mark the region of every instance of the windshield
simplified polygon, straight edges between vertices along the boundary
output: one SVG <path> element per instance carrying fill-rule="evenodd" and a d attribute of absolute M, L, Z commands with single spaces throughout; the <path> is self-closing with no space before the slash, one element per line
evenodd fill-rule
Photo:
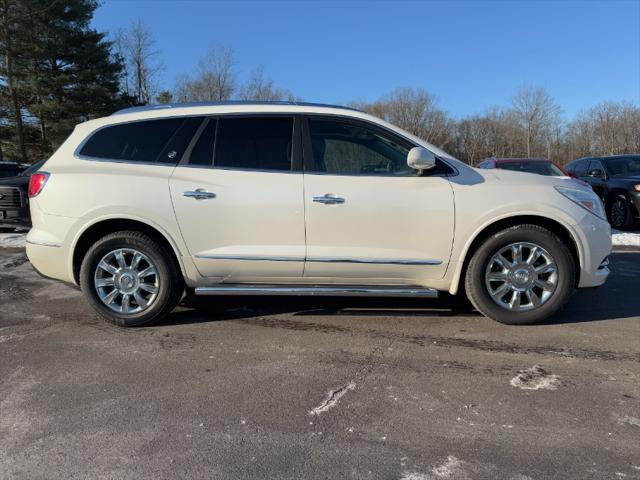
<path fill-rule="evenodd" d="M 636 176 L 640 175 L 640 156 L 632 156 L 628 157 L 623 157 L 611 158 L 606 160 L 607 169 L 611 175 L 621 175 Z"/>
<path fill-rule="evenodd" d="M 41 161 L 35 163 L 30 166 L 24 170 L 18 175 L 22 176 L 28 176 L 36 172 L 45 162 L 45 160 L 41 160 Z"/>
<path fill-rule="evenodd" d="M 557 166 L 550 162 L 536 161 L 524 161 L 520 162 L 497 163 L 497 168 L 515 171 L 519 171 L 538 174 L 548 176 L 565 176 L 565 173 L 560 170 Z"/>

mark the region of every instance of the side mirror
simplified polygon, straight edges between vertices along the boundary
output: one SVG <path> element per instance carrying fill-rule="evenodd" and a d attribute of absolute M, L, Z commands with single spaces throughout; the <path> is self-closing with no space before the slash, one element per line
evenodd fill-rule
<path fill-rule="evenodd" d="M 408 152 L 407 159 L 407 163 L 410 168 L 420 171 L 433 169 L 436 165 L 436 158 L 434 154 L 430 151 L 423 147 L 414 147 Z"/>
<path fill-rule="evenodd" d="M 572 178 L 578 178 L 578 176 L 572 171 L 568 171 L 566 172 L 567 176 L 568 176 Z"/>
<path fill-rule="evenodd" d="M 604 172 L 600 169 L 595 169 L 590 171 L 589 171 L 587 175 L 590 177 L 604 178 Z"/>

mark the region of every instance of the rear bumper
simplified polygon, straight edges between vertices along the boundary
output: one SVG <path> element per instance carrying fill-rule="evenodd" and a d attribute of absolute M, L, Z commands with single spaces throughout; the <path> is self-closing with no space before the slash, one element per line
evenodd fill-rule
<path fill-rule="evenodd" d="M 68 283 L 75 283 L 74 278 L 69 278 L 68 269 L 67 256 L 62 245 L 58 245 L 51 243 L 36 243 L 32 240 L 28 236 L 26 246 L 27 257 L 37 272 L 43 276 L 50 278 L 64 281 Z"/>
<path fill-rule="evenodd" d="M 68 217 L 44 214 L 35 201 L 31 203 L 31 212 L 33 220 L 33 226 L 27 235 L 26 242 L 26 250 L 27 256 L 34 267 L 41 275 L 72 284 L 76 283 L 72 272 L 71 251 L 71 242 L 69 236 L 76 219 Z"/>

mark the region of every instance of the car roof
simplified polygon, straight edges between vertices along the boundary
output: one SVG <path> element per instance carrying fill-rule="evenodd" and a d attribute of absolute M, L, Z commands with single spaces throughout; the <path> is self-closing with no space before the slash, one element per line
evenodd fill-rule
<path fill-rule="evenodd" d="M 118 115 L 132 113 L 137 113 L 173 109 L 213 107 L 253 106 L 258 107 L 291 106 L 301 107 L 301 110 L 306 110 L 310 108 L 328 108 L 355 111 L 361 111 L 357 109 L 345 106 L 308 102 L 284 101 L 224 101 L 222 102 L 197 102 L 175 103 L 142 106 L 130 107 L 116 111 L 111 115 Z"/>

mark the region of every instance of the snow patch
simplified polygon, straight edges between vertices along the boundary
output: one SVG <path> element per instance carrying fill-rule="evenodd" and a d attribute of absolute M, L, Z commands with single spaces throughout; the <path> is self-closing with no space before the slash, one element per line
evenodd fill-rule
<path fill-rule="evenodd" d="M 448 456 L 446 462 L 439 466 L 433 467 L 430 473 L 425 473 L 404 471 L 400 480 L 428 480 L 451 479 L 461 480 L 469 478 L 463 468 L 463 462 L 454 456 Z"/>
<path fill-rule="evenodd" d="M 618 424 L 620 425 L 627 424 L 635 426 L 640 427 L 640 419 L 635 417 L 628 416 L 624 416 L 617 419 Z"/>
<path fill-rule="evenodd" d="M 321 404 L 313 409 L 308 413 L 311 415 L 318 415 L 321 413 L 323 413 L 336 406 L 341 398 L 350 390 L 354 390 L 356 386 L 355 382 L 351 382 L 351 383 L 334 390 L 328 392 L 327 397 Z"/>
<path fill-rule="evenodd" d="M 19 233 L 0 233 L 0 248 L 26 248 L 26 235 Z"/>
<path fill-rule="evenodd" d="M 556 390 L 560 383 L 559 376 L 551 374 L 542 367 L 538 365 L 534 365 L 533 367 L 525 370 L 520 370 L 516 376 L 509 381 L 511 385 L 518 388 L 528 390 L 537 390 L 541 389 L 552 390 Z"/>
<path fill-rule="evenodd" d="M 447 461 L 442 465 L 433 469 L 432 471 L 433 475 L 437 478 L 458 478 L 459 474 L 463 473 L 461 467 L 462 462 L 454 456 L 448 456 Z"/>
<path fill-rule="evenodd" d="M 613 229 L 612 232 L 612 246 L 627 246 L 640 247 L 640 232 L 623 232 Z"/>

